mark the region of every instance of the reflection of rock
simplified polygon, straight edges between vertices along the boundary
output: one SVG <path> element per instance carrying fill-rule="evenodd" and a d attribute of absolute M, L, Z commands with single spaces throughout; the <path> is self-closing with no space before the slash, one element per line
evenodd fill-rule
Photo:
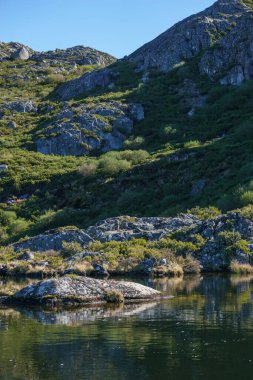
<path fill-rule="evenodd" d="M 133 304 L 121 305 L 114 307 L 98 307 L 100 306 L 93 307 L 79 308 L 76 310 L 65 310 L 53 311 L 37 309 L 18 308 L 17 310 L 23 315 L 27 317 L 35 319 L 44 324 L 57 325 L 62 325 L 73 326 L 82 325 L 88 322 L 108 318 L 123 318 L 135 316 L 140 315 L 145 312 L 154 308 L 158 304 L 155 302 L 149 302 L 151 303 L 137 304 Z"/>
<path fill-rule="evenodd" d="M 57 279 L 52 279 L 43 281 L 27 286 L 16 293 L 6 301 L 7 303 L 36 304 L 42 304 L 48 306 L 57 306 L 64 305 L 68 306 L 86 304 L 105 304 L 109 293 L 116 292 L 122 296 L 123 296 L 125 302 L 138 302 L 161 297 L 161 293 L 153 289 L 134 282 L 112 281 L 105 281 L 84 277 L 76 277 L 64 277 Z"/>

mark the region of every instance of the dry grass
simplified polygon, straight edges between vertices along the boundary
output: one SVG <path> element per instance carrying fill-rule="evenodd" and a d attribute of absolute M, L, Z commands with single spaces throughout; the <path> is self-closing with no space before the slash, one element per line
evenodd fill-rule
<path fill-rule="evenodd" d="M 156 276 L 183 276 L 183 270 L 182 266 L 175 262 L 171 262 L 167 265 L 164 265 L 158 266 L 153 269 L 153 275 Z"/>
<path fill-rule="evenodd" d="M 201 270 L 200 267 L 199 261 L 190 255 L 188 255 L 182 260 L 182 264 L 183 270 L 185 274 L 199 274 Z"/>
<path fill-rule="evenodd" d="M 253 272 L 253 266 L 249 264 L 242 264 L 236 261 L 232 261 L 230 265 L 230 271 L 235 274 L 252 274 Z"/>
<path fill-rule="evenodd" d="M 92 265 L 87 261 L 85 261 L 78 263 L 74 264 L 71 268 L 73 268 L 76 274 L 81 275 L 85 275 L 90 274 L 90 273 L 93 269 Z"/>
<path fill-rule="evenodd" d="M 54 276 L 58 273 L 59 269 L 55 269 L 51 267 L 47 266 L 42 266 L 34 264 L 24 261 L 13 261 L 11 262 L 6 264 L 5 267 L 5 274 L 9 276 L 32 276 L 45 277 Z"/>

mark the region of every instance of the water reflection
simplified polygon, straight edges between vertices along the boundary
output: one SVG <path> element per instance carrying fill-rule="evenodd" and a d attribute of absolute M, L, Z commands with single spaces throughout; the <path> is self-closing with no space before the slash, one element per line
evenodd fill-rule
<path fill-rule="evenodd" d="M 106 309 L 97 307 L 66 311 L 60 310 L 55 312 L 37 309 L 27 309 L 21 308 L 0 310 L 0 379 L 96 379 L 158 379 L 201 380 L 206 379 L 245 380 L 252 379 L 253 365 L 253 276 L 213 276 L 192 276 L 184 278 L 153 280 L 145 278 L 141 281 L 176 297 L 169 300 L 139 305 L 132 305 Z"/>

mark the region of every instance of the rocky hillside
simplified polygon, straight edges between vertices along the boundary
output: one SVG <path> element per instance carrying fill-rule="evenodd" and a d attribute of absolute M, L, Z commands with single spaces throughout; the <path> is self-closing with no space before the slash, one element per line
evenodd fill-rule
<path fill-rule="evenodd" d="M 253 54 L 252 47 L 253 28 L 252 9 L 249 2 L 244 2 L 240 0 L 218 0 L 214 5 L 203 11 L 180 22 L 152 41 L 143 46 L 128 57 L 130 61 L 136 63 L 140 69 L 147 70 L 154 68 L 164 72 L 170 71 L 177 65 L 181 65 L 190 59 L 200 55 L 199 66 L 199 70 L 201 74 L 205 74 L 212 78 L 218 77 L 222 84 L 238 84 L 245 80 L 252 78 L 253 74 L 252 67 Z"/>
<path fill-rule="evenodd" d="M 126 59 L 137 66 L 137 70 L 142 71 L 144 81 L 148 78 L 150 70 L 157 70 L 161 72 L 168 72 L 179 66 L 183 66 L 190 60 L 197 58 L 198 62 L 198 71 L 200 75 L 207 75 L 210 79 L 218 81 L 222 84 L 239 84 L 253 77 L 252 60 L 253 60 L 252 41 L 253 20 L 252 15 L 252 3 L 239 0 L 218 0 L 209 8 L 180 22 L 130 55 Z M 58 91 L 58 95 L 63 99 L 69 99 L 84 92 L 89 91 L 98 86 L 105 87 L 113 83 L 117 72 L 109 69 L 91 73 L 61 86 Z"/>
<path fill-rule="evenodd" d="M 122 215 L 137 217 L 174 217 L 179 213 L 198 208 L 220 210 L 223 214 L 228 211 L 250 207 L 253 203 L 252 117 L 253 85 L 251 80 L 252 52 L 252 2 L 219 0 L 210 8 L 181 22 L 125 59 L 116 61 L 108 55 L 81 47 L 38 54 L 20 43 L 1 44 L 0 81 L 1 85 L 0 104 L 0 244 L 7 245 L 27 236 L 39 236 L 50 229 L 68 226 L 67 230 L 85 229 L 101 220 Z"/>

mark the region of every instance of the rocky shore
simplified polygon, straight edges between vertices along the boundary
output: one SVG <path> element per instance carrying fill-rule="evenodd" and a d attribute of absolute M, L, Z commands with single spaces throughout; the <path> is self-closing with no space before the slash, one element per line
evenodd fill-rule
<path fill-rule="evenodd" d="M 152 217 L 140 218 L 125 216 L 107 219 L 83 230 L 76 228 L 64 228 L 49 231 L 33 237 L 24 239 L 8 247 L 9 253 L 3 253 L 0 258 L 0 274 L 12 276 L 48 277 L 63 276 L 68 274 L 84 276 L 101 277 L 107 277 L 111 275 L 141 275 L 158 277 L 172 275 L 180 276 L 184 274 L 206 272 L 221 272 L 234 270 L 237 264 L 246 266 L 247 271 L 252 271 L 251 256 L 253 245 L 253 222 L 251 216 L 245 210 L 216 215 L 181 214 L 173 218 Z"/>

